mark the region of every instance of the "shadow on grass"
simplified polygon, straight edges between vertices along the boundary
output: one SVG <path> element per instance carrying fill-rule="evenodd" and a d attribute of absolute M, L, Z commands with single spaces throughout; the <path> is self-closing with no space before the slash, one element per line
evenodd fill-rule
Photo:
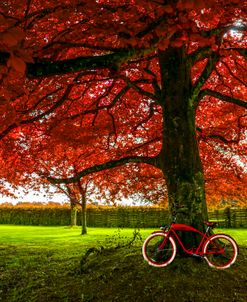
<path fill-rule="evenodd" d="M 176 257 L 173 263 L 164 268 L 158 268 L 150 267 L 142 258 L 140 248 L 135 247 L 131 247 L 100 254 L 88 261 L 87 266 L 82 277 L 83 282 L 82 289 L 84 297 L 83 301 L 145 301 L 149 302 L 153 301 L 162 302 L 187 301 L 185 302 L 194 301 L 199 302 L 214 301 L 245 302 L 247 297 L 246 294 L 247 258 L 246 248 L 240 248 L 240 254 L 236 263 L 229 269 L 223 271 L 210 268 L 205 261 L 201 261 L 195 258 L 187 257 Z"/>
<path fill-rule="evenodd" d="M 171 264 L 164 268 L 155 268 L 148 265 L 143 259 L 141 252 L 142 238 L 138 238 L 137 232 L 135 240 L 118 235 L 105 241 L 103 247 L 93 247 L 78 253 L 67 253 L 65 249 L 63 257 L 54 251 L 48 249 L 35 247 L 17 247 L 9 245 L 0 246 L 0 302 L 57 302 L 109 302 L 113 301 L 124 302 L 207 302 L 222 302 L 246 302 L 247 260 L 247 247 L 240 247 L 240 252 L 236 262 L 231 268 L 222 271 L 210 268 L 205 261 L 199 261 L 195 258 L 188 257 L 184 258 L 177 256 Z"/>

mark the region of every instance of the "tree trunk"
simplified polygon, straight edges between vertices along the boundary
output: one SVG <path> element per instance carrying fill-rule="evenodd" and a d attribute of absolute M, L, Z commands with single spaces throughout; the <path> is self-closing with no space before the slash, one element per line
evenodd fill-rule
<path fill-rule="evenodd" d="M 76 226 L 77 224 L 77 209 L 76 205 L 72 200 L 71 203 L 71 227 Z"/>
<path fill-rule="evenodd" d="M 87 221 L 86 217 L 87 219 L 86 210 L 86 197 L 84 196 L 82 196 L 81 205 L 82 212 L 81 213 L 81 218 L 82 230 L 81 234 L 84 235 L 82 234 L 87 234 Z"/>
<path fill-rule="evenodd" d="M 163 146 L 161 151 L 159 165 L 163 172 L 167 183 L 169 203 L 170 210 L 174 211 L 174 204 L 185 207 L 177 215 L 177 222 L 187 224 L 204 231 L 203 221 L 208 219 L 205 195 L 205 189 L 203 171 L 196 136 L 195 113 L 196 109 L 193 102 L 191 76 L 191 67 L 187 59 L 185 48 L 172 48 L 170 46 L 166 51 L 159 52 L 159 58 L 161 73 L 162 95 L 161 101 L 163 109 Z"/>

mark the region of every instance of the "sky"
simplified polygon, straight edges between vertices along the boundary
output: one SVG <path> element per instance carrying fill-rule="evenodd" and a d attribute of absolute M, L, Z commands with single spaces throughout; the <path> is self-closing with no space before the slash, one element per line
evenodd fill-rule
<path fill-rule="evenodd" d="M 5 202 L 9 202 L 13 204 L 17 204 L 19 202 L 56 202 L 63 203 L 68 202 L 68 199 L 65 194 L 61 194 L 55 193 L 51 191 L 49 195 L 44 190 L 43 192 L 31 191 L 27 193 L 27 192 L 20 188 L 20 189 L 15 192 L 15 195 L 18 197 L 15 199 L 0 195 L 0 204 L 4 203 Z"/>
<path fill-rule="evenodd" d="M 27 193 L 26 191 L 20 188 L 20 189 L 15 192 L 15 195 L 18 197 L 15 199 L 0 195 L 0 204 L 7 202 L 11 203 L 15 205 L 18 203 L 25 202 L 40 202 L 44 203 L 53 202 L 61 203 L 61 204 L 69 202 L 68 198 L 65 194 L 61 194 L 53 192 L 52 191 L 52 187 L 50 193 L 48 194 L 44 191 L 40 190 L 41 192 L 31 190 L 31 191 Z M 120 201 L 119 200 L 118 204 L 125 205 L 143 205 L 143 202 L 138 202 L 135 200 L 134 204 L 132 199 L 124 199 Z M 100 200 L 96 200 L 100 205 Z M 103 202 L 102 202 L 103 205 L 105 203 Z"/>

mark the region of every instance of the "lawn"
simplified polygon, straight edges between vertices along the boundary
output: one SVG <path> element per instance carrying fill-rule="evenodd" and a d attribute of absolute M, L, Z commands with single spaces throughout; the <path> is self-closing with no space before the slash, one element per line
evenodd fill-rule
<path fill-rule="evenodd" d="M 100 301 L 104 302 L 119 301 L 145 301 L 149 302 L 190 301 L 200 302 L 205 301 L 235 301 L 239 302 L 246 301 L 247 247 L 247 229 L 224 229 L 216 231 L 227 233 L 234 237 L 240 246 L 240 254 L 235 265 L 228 270 L 220 271 L 209 268 L 205 262 L 199 262 L 194 258 L 187 258 L 177 257 L 172 264 L 166 268 L 158 269 L 148 266 L 143 260 L 140 248 L 143 240 L 152 230 L 148 229 L 139 230 L 143 239 L 139 238 L 131 245 L 126 246 L 133 236 L 133 229 L 88 228 L 88 235 L 80 236 L 80 227 L 73 228 L 65 227 L 40 227 L 0 225 L 0 301 L 5 302 L 24 301 L 22 302 L 79 301 Z M 88 258 L 83 257 L 90 247 L 93 252 Z"/>

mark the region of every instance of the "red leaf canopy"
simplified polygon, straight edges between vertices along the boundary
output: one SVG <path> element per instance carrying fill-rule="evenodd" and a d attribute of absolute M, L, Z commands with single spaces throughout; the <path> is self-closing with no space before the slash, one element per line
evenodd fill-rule
<path fill-rule="evenodd" d="M 243 194 L 246 177 L 246 25 L 246 5 L 241 1 L 198 1 L 190 0 L 168 1 L 150 1 L 146 0 L 116 1 L 99 0 L 95 1 L 66 0 L 58 1 L 14 1 L 6 0 L 0 4 L 0 96 L 0 133 L 2 148 L 2 175 L 10 180 L 16 179 L 18 175 L 36 173 L 65 178 L 73 177 L 71 166 L 79 173 L 77 178 L 104 169 L 115 167 L 130 162 L 144 162 L 155 166 L 163 144 L 162 126 L 165 109 L 162 103 L 163 91 L 161 85 L 161 75 L 159 61 L 159 53 L 171 48 L 185 49 L 186 61 L 191 70 L 191 99 L 196 109 L 197 134 L 208 191 L 219 195 L 234 196 Z M 10 173 L 13 159 L 17 172 Z"/>

